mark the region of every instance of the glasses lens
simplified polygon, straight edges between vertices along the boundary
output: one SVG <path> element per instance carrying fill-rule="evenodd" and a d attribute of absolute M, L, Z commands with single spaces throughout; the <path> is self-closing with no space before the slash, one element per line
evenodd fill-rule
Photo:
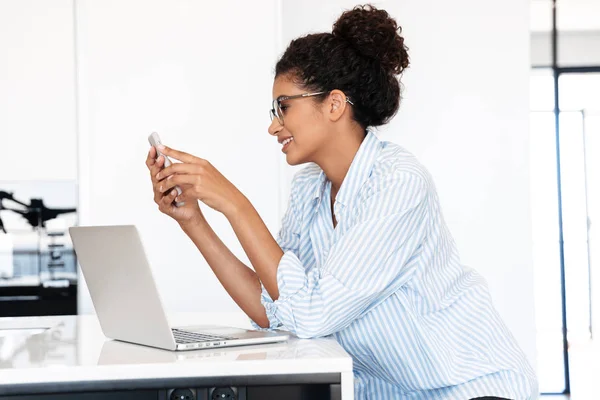
<path fill-rule="evenodd" d="M 279 103 L 277 100 L 273 100 L 272 105 L 272 107 L 270 111 L 270 118 L 272 122 L 273 118 L 277 118 L 279 124 L 283 125 L 283 114 L 279 105 Z"/>
<path fill-rule="evenodd" d="M 279 122 L 283 127 L 284 122 L 283 117 L 283 112 L 281 108 L 281 106 L 279 102 L 277 102 L 277 106 L 276 109 L 277 113 L 277 117 L 279 121 Z"/>

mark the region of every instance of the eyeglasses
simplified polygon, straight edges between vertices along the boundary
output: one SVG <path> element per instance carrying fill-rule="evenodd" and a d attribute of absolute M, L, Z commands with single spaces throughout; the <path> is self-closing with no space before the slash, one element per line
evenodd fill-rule
<path fill-rule="evenodd" d="M 281 103 L 284 101 L 296 99 L 301 98 L 306 98 L 321 95 L 329 92 L 327 91 L 320 91 L 322 92 L 306 93 L 297 95 L 287 96 L 282 96 L 272 101 L 272 107 L 270 110 L 270 118 L 272 122 L 276 117 L 280 125 L 284 126 L 284 118 L 283 120 L 284 112 L 284 108 Z M 354 106 L 354 103 L 348 98 L 346 98 L 346 102 Z"/>

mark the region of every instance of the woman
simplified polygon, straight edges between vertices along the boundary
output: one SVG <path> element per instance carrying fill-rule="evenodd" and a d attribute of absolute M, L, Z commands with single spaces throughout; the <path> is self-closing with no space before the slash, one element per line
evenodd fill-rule
<path fill-rule="evenodd" d="M 269 133 L 278 139 L 290 165 L 312 163 L 294 176 L 289 205 L 277 241 L 273 238 L 258 214 L 242 193 L 207 161 L 167 147 L 161 151 L 180 162 L 162 170 L 164 160 L 151 148 L 147 160 L 153 183 L 155 200 L 161 211 L 175 219 L 195 244 L 229 294 L 258 327 L 287 329 L 303 339 L 332 335 L 353 358 L 356 399 L 466 399 L 482 397 L 520 399 L 535 397 L 537 384 L 531 367 L 492 305 L 488 290 L 481 276 L 460 264 L 456 247 L 444 221 L 433 182 L 425 168 L 409 152 L 392 143 L 380 141 L 369 128 L 385 124 L 397 113 L 400 99 L 399 76 L 410 62 L 397 23 L 384 11 L 366 5 L 341 14 L 331 33 L 312 34 L 292 41 L 276 66 Z M 204 219 L 197 200 L 226 215 L 255 270 L 246 267 L 221 241 Z M 184 207 L 174 207 L 173 201 L 185 201 Z M 184 192 L 176 197 L 175 185 L 179 185 Z"/>

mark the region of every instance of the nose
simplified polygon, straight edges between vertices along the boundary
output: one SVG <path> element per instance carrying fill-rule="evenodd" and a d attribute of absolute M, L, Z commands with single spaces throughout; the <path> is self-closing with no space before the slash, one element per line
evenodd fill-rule
<path fill-rule="evenodd" d="M 279 132 L 283 129 L 283 127 L 279 122 L 277 118 L 273 118 L 270 125 L 269 126 L 268 130 L 269 134 L 273 136 L 277 136 Z"/>

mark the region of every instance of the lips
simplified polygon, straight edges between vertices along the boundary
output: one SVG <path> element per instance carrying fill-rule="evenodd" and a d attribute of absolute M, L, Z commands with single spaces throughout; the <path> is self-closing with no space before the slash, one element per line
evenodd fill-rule
<path fill-rule="evenodd" d="M 285 153 L 293 141 L 294 141 L 292 137 L 289 137 L 285 139 L 281 142 L 282 144 L 282 146 L 281 151 Z"/>

